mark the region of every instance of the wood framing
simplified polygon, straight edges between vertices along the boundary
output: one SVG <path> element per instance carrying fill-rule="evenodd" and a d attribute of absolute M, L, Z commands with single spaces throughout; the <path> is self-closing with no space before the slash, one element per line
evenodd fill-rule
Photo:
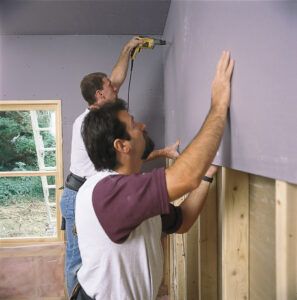
<path fill-rule="evenodd" d="M 198 246 L 199 256 L 199 275 L 199 300 L 217 300 L 218 294 L 218 249 L 217 206 L 217 181 L 215 177 L 213 182 L 210 187 L 207 200 L 198 220 L 199 224 L 198 230 L 199 248 Z"/>
<path fill-rule="evenodd" d="M 296 220 L 297 212 L 297 186 L 281 181 L 276 180 L 276 200 L 275 204 L 276 222 L 275 226 L 276 242 L 276 300 L 291 299 L 297 299 L 297 293 L 297 232 Z"/>
<path fill-rule="evenodd" d="M 199 295 L 200 269 L 201 264 L 199 258 L 200 241 L 198 241 L 199 235 L 199 220 L 197 220 L 193 225 L 189 231 L 185 236 L 186 241 L 185 246 L 185 259 L 186 285 L 185 283 L 186 290 L 187 300 L 195 300 L 199 299 Z"/>
<path fill-rule="evenodd" d="M 284 182 L 225 168 L 221 168 L 217 175 L 216 182 L 212 184 L 207 201 L 197 222 L 186 235 L 170 235 L 170 300 L 186 300 L 193 299 L 197 300 L 264 299 L 290 300 L 297 299 L 297 228 L 296 224 L 297 208 L 297 186 Z"/>
<path fill-rule="evenodd" d="M 249 208 L 250 212 L 249 227 L 249 279 L 250 299 L 254 300 L 271 299 L 276 299 L 275 287 L 275 274 L 276 270 L 275 265 L 275 180 L 260 176 L 249 174 Z"/>
<path fill-rule="evenodd" d="M 159 293 L 159 296 L 167 295 L 169 294 L 170 284 L 170 236 L 166 236 L 162 238 L 162 243 L 164 255 L 163 277 L 163 279 Z"/>
<path fill-rule="evenodd" d="M 249 299 L 249 213 L 249 205 L 248 174 L 224 168 L 220 177 L 221 214 L 221 222 L 220 226 L 222 238 L 221 241 L 221 287 L 220 292 L 222 300 L 237 299 Z"/>
<path fill-rule="evenodd" d="M 171 281 L 170 296 L 170 300 L 179 300 L 186 299 L 186 294 L 187 296 L 186 290 L 187 286 L 186 277 L 186 248 L 185 250 L 187 240 L 186 239 L 186 234 L 174 234 L 170 236 L 170 245 L 171 243 L 170 252 L 170 273 Z M 179 205 L 183 200 L 183 198 L 175 201 L 175 205 Z"/>
<path fill-rule="evenodd" d="M 216 179 L 211 185 L 207 200 L 201 213 L 198 219 L 187 234 L 176 234 L 170 235 L 170 300 L 201 300 L 205 299 L 212 300 L 217 300 L 217 216 L 216 201 L 217 197 Z M 178 206 L 184 199 L 184 197 L 174 202 Z"/>

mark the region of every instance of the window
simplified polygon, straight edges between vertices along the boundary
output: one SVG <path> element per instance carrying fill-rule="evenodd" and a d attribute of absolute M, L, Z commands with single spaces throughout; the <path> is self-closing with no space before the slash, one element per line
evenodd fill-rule
<path fill-rule="evenodd" d="M 62 239 L 62 234 L 60 230 L 61 218 L 58 205 L 61 194 L 60 188 L 63 184 L 62 171 L 62 145 L 61 122 L 61 105 L 60 100 L 49 100 L 47 101 L 0 101 L 0 240 L 2 244 L 36 241 L 56 241 Z"/>

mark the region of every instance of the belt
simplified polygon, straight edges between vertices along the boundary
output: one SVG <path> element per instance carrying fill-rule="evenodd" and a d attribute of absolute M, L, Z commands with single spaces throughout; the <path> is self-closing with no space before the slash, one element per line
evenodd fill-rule
<path fill-rule="evenodd" d="M 65 186 L 70 189 L 76 191 L 80 190 L 79 189 L 83 184 L 86 180 L 87 179 L 76 175 L 72 173 L 70 173 L 67 177 L 66 179 Z"/>
<path fill-rule="evenodd" d="M 70 300 L 93 300 L 93 298 L 89 297 L 78 282 L 75 287 L 74 287 L 71 295 Z"/>

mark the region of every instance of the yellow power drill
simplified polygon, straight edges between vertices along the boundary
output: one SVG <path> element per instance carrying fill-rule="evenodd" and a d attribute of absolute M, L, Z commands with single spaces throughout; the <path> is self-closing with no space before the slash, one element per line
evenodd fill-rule
<path fill-rule="evenodd" d="M 142 40 L 144 43 L 140 46 L 137 47 L 132 50 L 131 55 L 131 59 L 134 60 L 135 60 L 137 54 L 144 48 L 146 48 L 153 49 L 155 45 L 166 45 L 166 41 L 165 40 L 157 39 L 151 37 L 139 36 Z"/>

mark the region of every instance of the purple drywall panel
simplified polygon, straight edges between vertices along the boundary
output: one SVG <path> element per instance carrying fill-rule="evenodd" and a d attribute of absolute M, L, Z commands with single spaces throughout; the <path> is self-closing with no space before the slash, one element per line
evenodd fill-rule
<path fill-rule="evenodd" d="M 0 37 L 0 100 L 37 100 L 62 99 L 62 105 L 63 145 L 64 171 L 67 175 L 69 168 L 72 126 L 73 122 L 78 115 L 84 111 L 87 106 L 80 93 L 80 80 L 88 73 L 101 71 L 110 74 L 123 45 L 133 36 L 28 36 L 4 36 Z M 144 49 L 135 60 L 130 92 L 130 110 L 136 119 L 146 123 L 148 131 L 154 140 L 157 147 L 164 147 L 164 119 L 163 96 L 163 76 L 162 51 L 160 47 L 153 49 Z M 128 78 L 120 90 L 119 96 L 126 100 L 127 96 Z M 151 166 L 160 166 L 161 161 Z"/>
<path fill-rule="evenodd" d="M 164 27 L 170 4 L 170 0 L 98 0 L 69 0 L 47 1 L 25 0 L 0 0 L 0 23 L 1 33 L 5 35 L 135 35 L 140 34 L 144 35 L 163 34 Z"/>
<path fill-rule="evenodd" d="M 210 98 L 211 84 L 219 57 L 224 49 L 230 50 L 235 63 L 232 85 L 232 100 L 224 137 L 215 160 L 217 164 L 255 174 L 297 183 L 297 76 L 297 1 L 267 2 L 246 2 L 220 1 L 216 2 L 194 1 L 172 1 L 163 37 L 169 42 L 164 52 L 165 110 L 165 142 L 169 143 L 180 137 L 182 149 L 188 144 L 201 126 L 210 107 Z"/>

